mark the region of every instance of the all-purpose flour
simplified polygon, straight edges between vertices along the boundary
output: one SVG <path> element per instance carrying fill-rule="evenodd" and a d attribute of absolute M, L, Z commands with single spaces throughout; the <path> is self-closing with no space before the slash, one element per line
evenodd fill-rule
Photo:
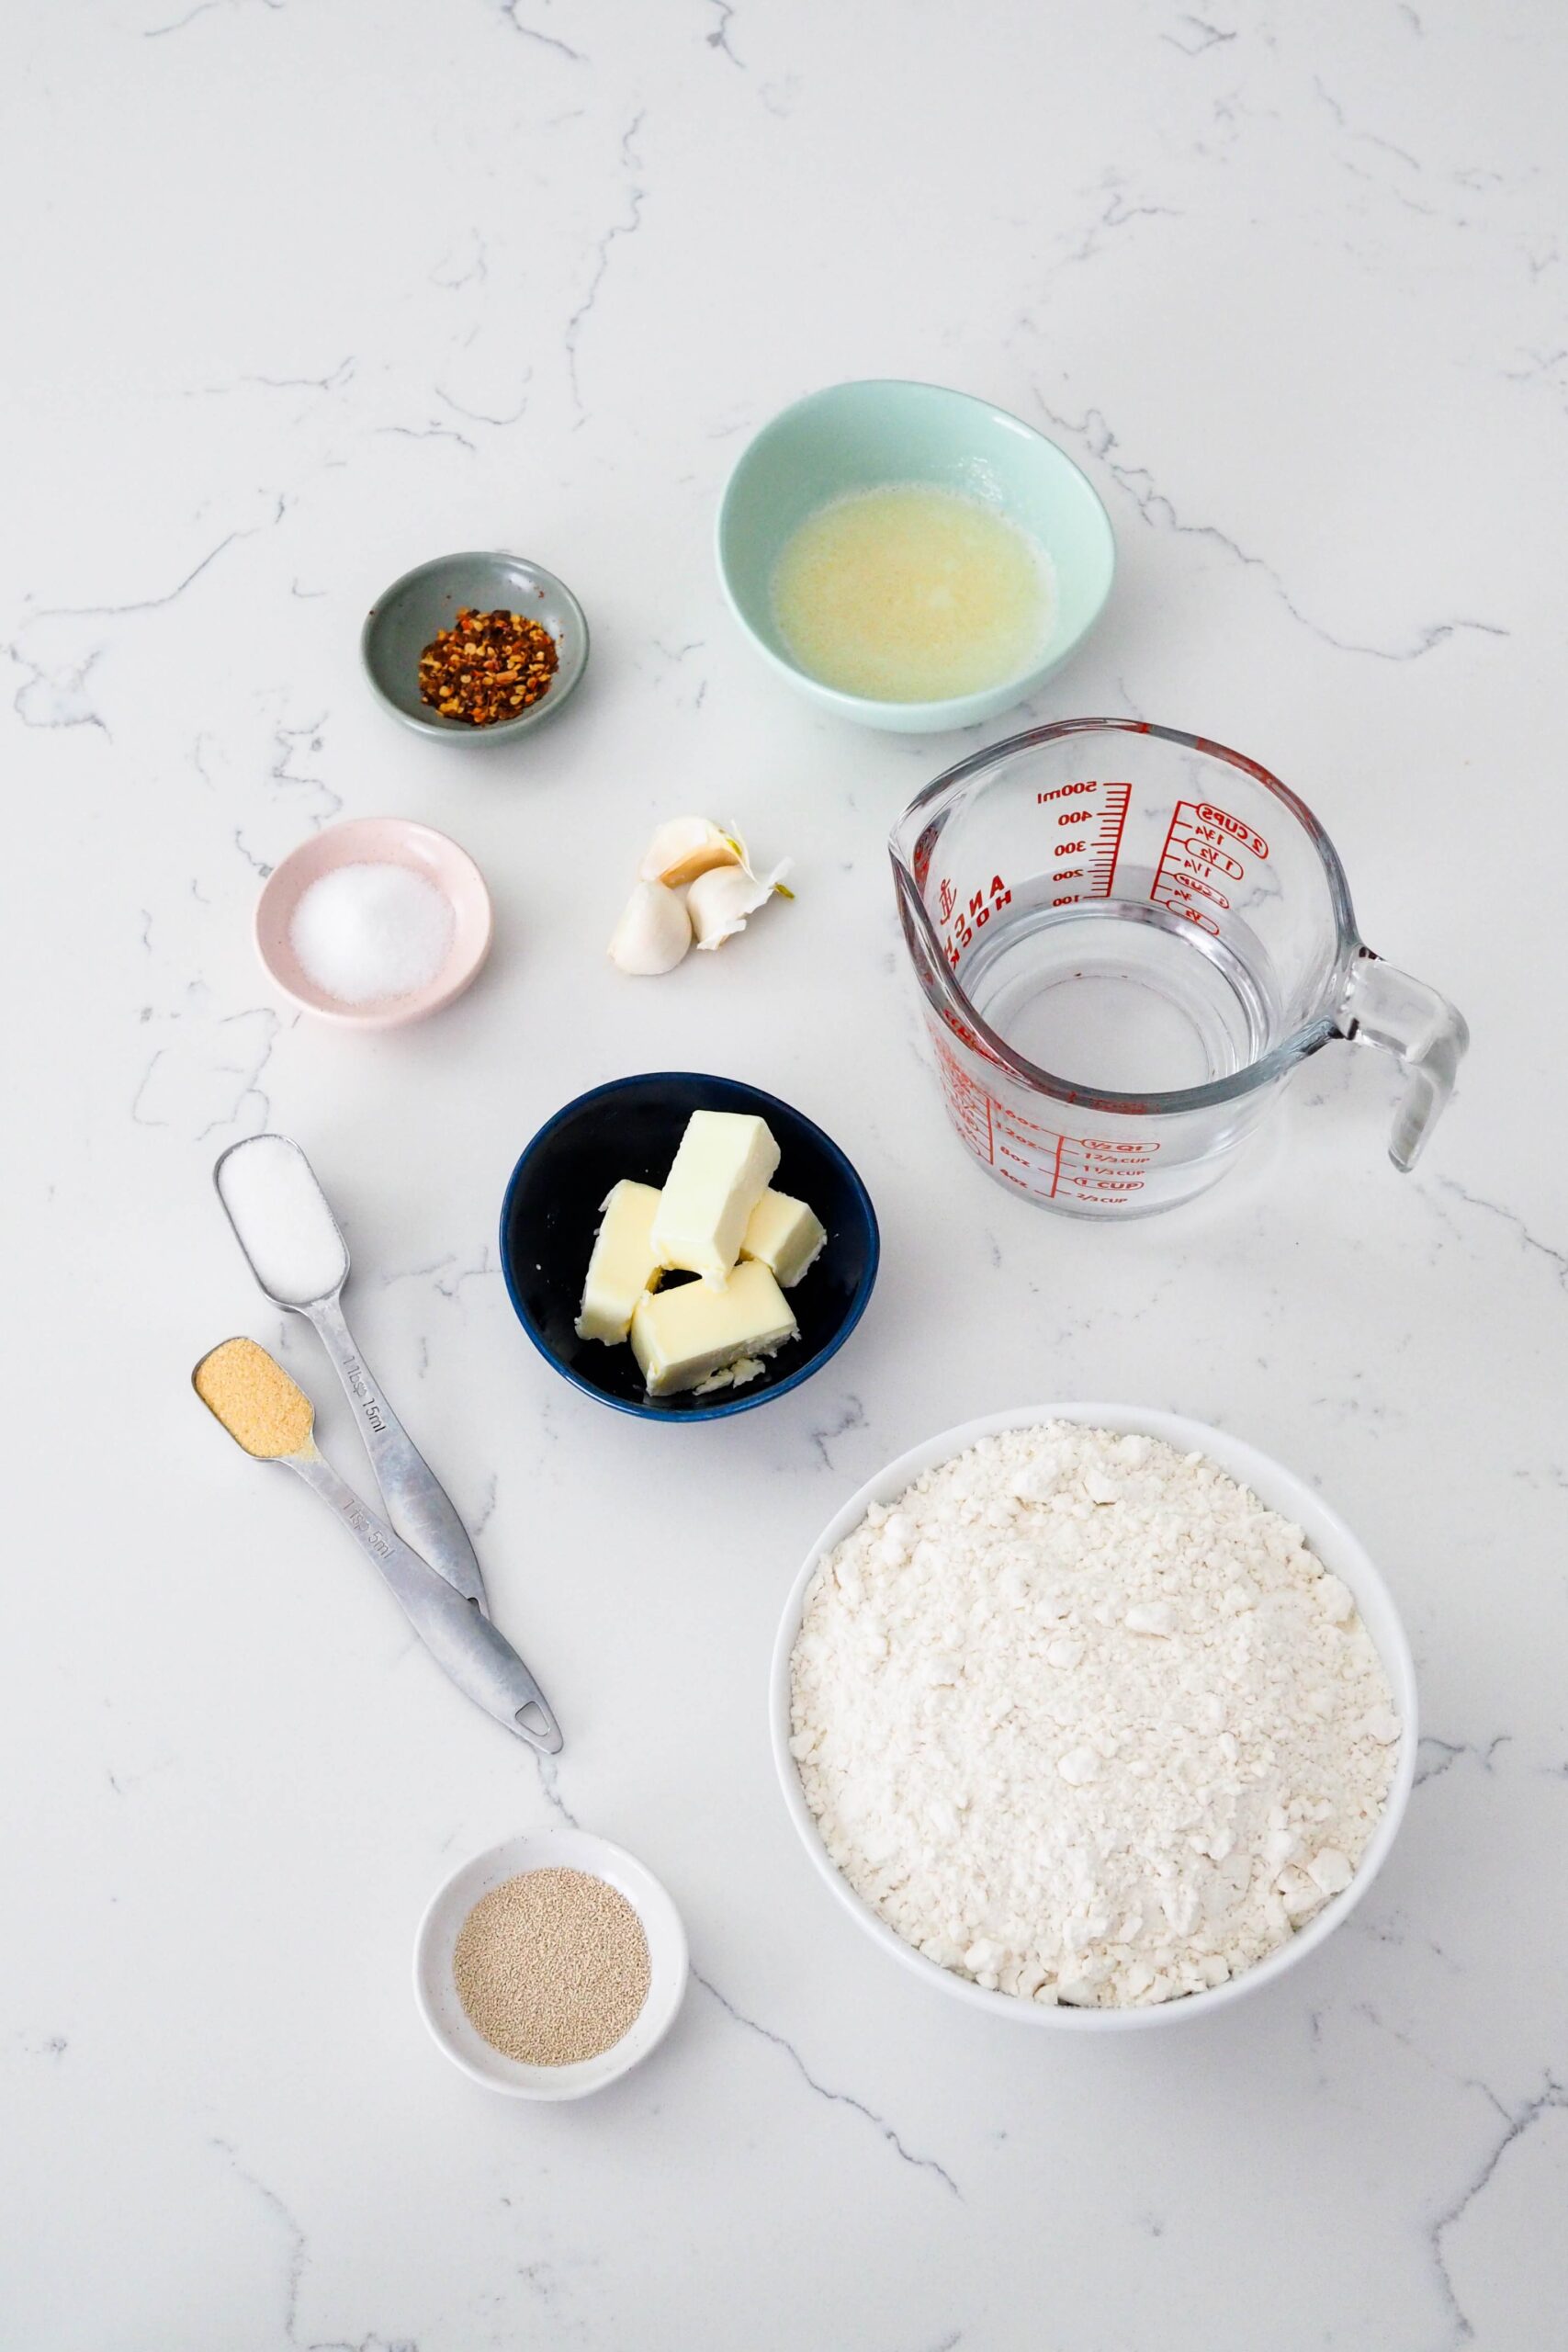
<path fill-rule="evenodd" d="M 1149 2004 L 1213 1985 L 1258 1961 L 1349 1881 L 1385 1802 L 1400 1726 L 1382 1665 L 1346 1587 L 1308 1551 L 1300 1532 L 1206 1459 L 1153 1441 L 1059 1423 L 995 1435 L 921 1477 L 890 1508 L 877 1506 L 820 1566 L 809 1589 L 793 1658 L 793 1755 L 829 1852 L 852 1886 L 898 1933 L 934 1961 L 985 1985 L 1045 2001 L 1106 2006 Z"/>

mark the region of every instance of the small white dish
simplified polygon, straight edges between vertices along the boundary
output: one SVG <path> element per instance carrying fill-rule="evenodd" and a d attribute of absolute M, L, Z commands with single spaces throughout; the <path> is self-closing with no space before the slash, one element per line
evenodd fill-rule
<path fill-rule="evenodd" d="M 1149 2028 L 1199 2017 L 1270 1984 L 1319 1946 L 1345 1920 L 1376 1877 L 1393 1844 L 1413 1785 L 1418 1737 L 1416 1683 L 1409 1645 L 1393 1597 L 1363 1548 L 1342 1521 L 1301 1477 L 1231 1434 L 1157 1408 L 1100 1403 L 1055 1403 L 999 1412 L 947 1430 L 909 1450 L 865 1483 L 835 1515 L 807 1555 L 785 1605 L 773 1653 L 769 1703 L 774 1760 L 786 1807 L 812 1863 L 838 1899 L 883 1951 L 944 1993 L 1000 2018 L 1053 2031 L 1089 2032 Z M 905 1940 L 853 1890 L 829 1857 L 807 1802 L 791 1752 L 791 1659 L 809 1583 L 820 1560 L 858 1526 L 871 1502 L 892 1503 L 919 1476 L 996 1432 L 1055 1420 L 1160 1439 L 1184 1453 L 1201 1453 L 1302 1531 L 1314 1555 L 1348 1587 L 1386 1673 L 1403 1728 L 1384 1811 L 1348 1887 L 1285 1942 L 1255 1965 L 1216 1987 L 1156 2006 L 1107 2008 L 1049 2006 L 982 1986 L 931 1960 Z"/>
<path fill-rule="evenodd" d="M 642 1863 L 615 1845 L 577 1828 L 565 1827 L 511 1839 L 471 1857 L 445 1881 L 428 1905 L 416 1935 L 413 1971 L 415 2002 L 434 2041 L 453 2064 L 483 2086 L 510 2096 L 544 2100 L 574 2099 L 598 2090 L 626 2073 L 659 2044 L 680 2009 L 688 1977 L 688 1944 L 680 1917 L 663 1886 Z M 558 2066 L 533 2065 L 510 2058 L 485 2041 L 469 2021 L 457 1994 L 452 1965 L 457 1936 L 469 1912 L 484 1895 L 515 1876 L 541 1868 L 567 1868 L 596 1876 L 621 1893 L 639 1916 L 649 1949 L 650 1982 L 642 2010 L 623 2038 L 592 2058 Z"/>

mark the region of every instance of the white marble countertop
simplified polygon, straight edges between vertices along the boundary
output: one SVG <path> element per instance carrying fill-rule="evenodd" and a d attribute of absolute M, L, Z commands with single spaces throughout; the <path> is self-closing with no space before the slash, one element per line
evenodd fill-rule
<path fill-rule="evenodd" d="M 9 514 L 1 547 L 14 1119 L 5 1157 L 12 1484 L 3 1728 L 7 1841 L 0 2335 L 19 2352 L 588 2346 L 594 2352 L 1421 2352 L 1563 2342 L 1568 2102 L 1564 2022 L 1563 1140 L 1542 1006 L 1562 982 L 1561 590 L 1568 264 L 1563 248 L 1564 21 L 1546 2 L 1220 8 L 576 0 L 113 0 L 69 10 L 29 0 L 10 28 Z M 1006 1403 L 1138 1397 L 1230 1426 L 1319 1481 L 1384 1566 L 1419 1655 L 1423 1777 L 1389 1869 L 1351 1925 L 1274 1991 L 1183 2030 L 1090 2041 L 1010 2032 L 891 1970 L 814 1881 L 773 1788 L 762 1689 L 778 1605 L 806 1545 L 853 1483 L 927 1432 Z M 1203 729 L 1268 762 L 1318 810 L 1342 848 L 1371 942 L 1453 995 L 1476 1035 L 1458 1100 L 1414 1178 L 1386 1164 L 1387 1072 L 1345 1046 L 1309 1063 L 1269 1145 L 1202 1204 L 1121 1231 L 1076 1226 L 1006 1198 L 964 1162 L 922 1069 L 882 846 L 891 818 L 955 747 L 843 730 L 767 674 L 722 609 L 708 549 L 716 490 L 749 431 L 805 389 L 878 372 L 959 383 L 1037 421 L 1083 461 L 1109 503 L 1122 566 L 1105 625 L 1033 715 L 1124 710 Z M 677 1432 L 600 1412 L 552 1376 L 518 1331 L 496 1269 L 502 1184 L 536 1125 L 586 1084 L 669 1063 L 741 1074 L 800 1104 L 850 1148 L 882 1213 L 885 1272 L 863 1329 L 825 1375 L 769 1409 Z M 365 1476 L 315 1343 L 257 1300 L 209 1193 L 216 1151 L 270 1121 L 305 1141 L 350 1229 L 363 1344 L 476 1532 L 497 1612 L 535 1662 L 570 1732 L 553 1786 L 412 1649 L 395 1612 L 293 1483 L 247 1469 L 190 1398 L 194 1358 L 233 1329 L 281 1343 L 318 1396 L 327 1448 Z M 462 1852 L 551 1817 L 552 1803 L 645 1856 L 683 1907 L 698 1975 L 659 2056 L 599 2100 L 550 2110 L 491 2098 L 442 2063 L 413 2011 L 409 1950 L 425 1896 Z M 363 1041 L 295 1017 L 257 972 L 247 928 L 261 874 L 337 813 L 425 818 L 478 856 L 499 907 L 494 962 L 470 997 L 426 1027 Z M 370 701 L 355 643 L 372 594 L 431 552 L 508 545 L 559 569 L 590 609 L 595 652 L 580 698 L 524 752 L 490 757 L 412 740 Z M 627 984 L 600 950 L 650 821 L 690 806 L 729 815 L 798 865 L 799 897 L 715 968 Z"/>

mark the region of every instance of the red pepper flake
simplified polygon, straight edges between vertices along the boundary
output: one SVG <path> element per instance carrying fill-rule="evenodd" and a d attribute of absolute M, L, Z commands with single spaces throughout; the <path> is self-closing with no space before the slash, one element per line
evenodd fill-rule
<path fill-rule="evenodd" d="M 484 727 L 519 715 L 547 692 L 560 660 L 556 640 L 542 623 L 500 608 L 488 613 L 461 607 L 451 628 L 441 629 L 419 657 L 419 683 L 422 700 L 448 719 Z"/>

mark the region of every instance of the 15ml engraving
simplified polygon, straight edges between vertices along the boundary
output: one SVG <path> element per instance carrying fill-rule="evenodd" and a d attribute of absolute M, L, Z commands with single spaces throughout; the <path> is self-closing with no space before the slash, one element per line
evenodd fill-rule
<path fill-rule="evenodd" d="M 345 1357 L 343 1363 L 344 1377 L 353 1395 L 359 1403 L 368 1424 L 373 1430 L 383 1432 L 388 1426 L 368 1383 L 363 1376 L 359 1360 L 354 1357 Z"/>

